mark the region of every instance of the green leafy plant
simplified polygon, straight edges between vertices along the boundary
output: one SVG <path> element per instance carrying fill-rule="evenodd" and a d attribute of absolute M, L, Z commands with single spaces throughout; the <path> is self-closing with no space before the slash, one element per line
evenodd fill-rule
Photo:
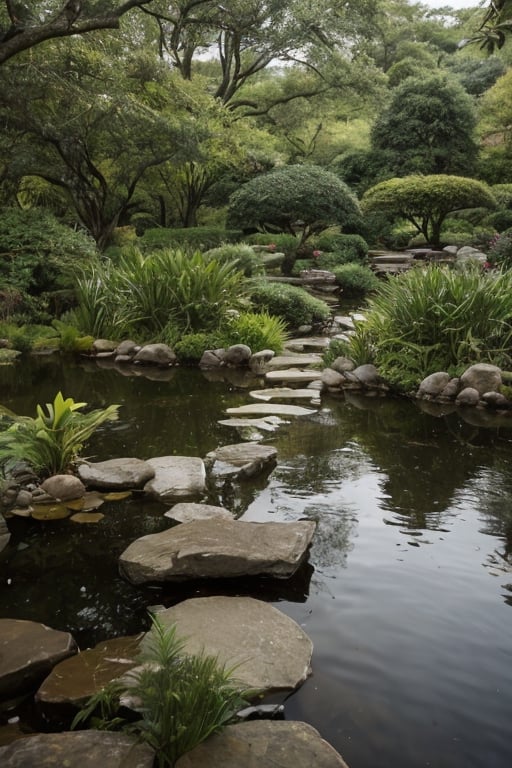
<path fill-rule="evenodd" d="M 205 350 L 218 348 L 222 346 L 222 341 L 218 334 L 209 334 L 200 332 L 185 335 L 173 345 L 173 349 L 180 362 L 189 363 L 197 363 L 201 358 Z"/>
<path fill-rule="evenodd" d="M 98 427 L 106 421 L 112 421 L 118 418 L 119 405 L 111 405 L 104 409 L 99 409 L 84 413 L 79 412 L 88 404 L 75 402 L 72 398 L 64 398 L 61 392 L 58 392 L 52 403 L 46 403 L 46 413 L 41 405 L 37 405 L 37 414 L 35 418 L 17 415 L 0 406 L 0 415 L 5 416 L 10 423 L 4 431 L 0 433 L 0 464 L 5 465 L 17 461 L 26 461 L 37 473 L 47 476 L 67 471 L 75 463 L 82 448 Z"/>
<path fill-rule="evenodd" d="M 324 323 L 328 321 L 331 315 L 330 309 L 325 302 L 310 295 L 302 288 L 282 283 L 269 283 L 261 281 L 256 281 L 251 288 L 250 297 L 254 307 L 259 311 L 265 311 L 272 315 L 281 317 L 289 330 L 294 330 L 303 325 L 311 325 Z"/>
<path fill-rule="evenodd" d="M 247 277 L 251 277 L 265 272 L 262 261 L 251 247 L 243 242 L 238 244 L 224 244 L 206 252 L 205 256 L 210 259 L 214 259 L 221 263 L 228 261 L 234 263 L 239 270 Z"/>
<path fill-rule="evenodd" d="M 175 625 L 167 627 L 154 616 L 152 629 L 145 638 L 139 660 L 140 665 L 95 696 L 75 718 L 72 728 L 90 721 L 95 727 L 127 730 L 136 734 L 155 750 L 157 763 L 161 768 L 173 766 L 179 757 L 233 720 L 236 713 L 247 704 L 246 697 L 255 693 L 249 691 L 234 679 L 233 674 L 235 670 L 219 663 L 217 658 L 203 654 L 191 655 L 184 652 L 185 641 L 178 637 Z M 134 703 L 132 707 L 141 718 L 133 722 L 124 721 L 117 713 L 121 697 L 127 697 Z"/>
<path fill-rule="evenodd" d="M 182 249 L 195 251 L 200 250 L 204 251 L 218 247 L 225 243 L 235 242 L 241 238 L 242 233 L 237 230 L 227 230 L 223 228 L 201 227 L 173 228 L 160 228 L 148 228 L 139 239 L 138 244 L 145 253 L 160 249 Z"/>
<path fill-rule="evenodd" d="M 267 312 L 263 311 L 258 313 L 246 312 L 230 319 L 223 328 L 222 336 L 223 346 L 227 346 L 240 343 L 245 344 L 250 347 L 253 353 L 266 349 L 270 349 L 277 353 L 281 352 L 288 335 L 285 321 L 280 317 L 273 316 Z"/>
<path fill-rule="evenodd" d="M 345 296 L 349 297 L 354 296 L 361 296 L 376 290 L 380 286 L 380 281 L 372 271 L 367 267 L 354 263 L 340 265 L 333 270 L 336 277 L 336 281 L 341 287 Z"/>

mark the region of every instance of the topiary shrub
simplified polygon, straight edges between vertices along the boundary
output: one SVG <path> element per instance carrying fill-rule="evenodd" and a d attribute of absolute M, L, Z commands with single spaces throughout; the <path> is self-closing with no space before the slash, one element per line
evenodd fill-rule
<path fill-rule="evenodd" d="M 351 234 L 336 234 L 324 233 L 314 238 L 312 242 L 315 249 L 321 251 L 333 252 L 337 254 L 337 263 L 360 262 L 364 262 L 367 257 L 369 248 L 365 239 L 359 235 Z"/>
<path fill-rule="evenodd" d="M 155 228 L 147 229 L 139 239 L 138 246 L 146 252 L 158 249 L 175 249 L 182 248 L 194 251 L 198 250 L 205 251 L 218 247 L 227 242 L 236 242 L 242 238 L 242 232 L 223 229 L 200 227 L 192 227 L 190 228 Z"/>
<path fill-rule="evenodd" d="M 271 283 L 258 281 L 250 288 L 250 298 L 255 308 L 266 311 L 270 314 L 279 316 L 284 320 L 288 329 L 294 330 L 303 325 L 315 325 L 327 322 L 331 316 L 330 308 L 325 302 L 310 295 L 304 289 L 283 283 Z"/>
<path fill-rule="evenodd" d="M 344 296 L 348 297 L 357 296 L 361 296 L 376 290 L 380 286 L 380 281 L 372 271 L 367 267 L 353 263 L 338 266 L 333 270 L 336 277 L 336 282 L 341 286 Z"/>
<path fill-rule="evenodd" d="M 244 243 L 226 244 L 210 250 L 205 253 L 205 257 L 214 259 L 221 263 L 228 261 L 236 265 L 236 268 L 242 272 L 247 277 L 252 277 L 256 275 L 260 275 L 264 273 L 264 268 L 261 260 L 252 248 L 248 245 Z"/>

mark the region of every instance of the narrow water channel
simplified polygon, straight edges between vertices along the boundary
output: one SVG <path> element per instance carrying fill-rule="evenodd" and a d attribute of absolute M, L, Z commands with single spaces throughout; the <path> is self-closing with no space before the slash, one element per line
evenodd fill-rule
<path fill-rule="evenodd" d="M 13 539 L 0 556 L 0 616 L 38 620 L 73 633 L 83 648 L 107 637 L 135 632 L 147 626 L 146 606 L 158 603 L 169 605 L 196 594 L 248 594 L 271 602 L 302 625 L 314 642 L 313 676 L 285 702 L 286 718 L 309 721 L 344 757 L 351 768 L 510 768 L 512 757 L 512 425 L 487 430 L 466 422 L 456 413 L 433 417 L 407 401 L 324 398 L 318 414 L 283 425 L 269 440 L 278 448 L 278 466 L 271 475 L 238 488 L 211 491 L 210 502 L 226 504 L 246 520 L 316 519 L 318 527 L 308 564 L 289 582 L 225 582 L 140 590 L 124 582 L 117 573 L 117 555 L 136 537 L 168 527 L 164 506 L 136 497 L 103 505 L 104 519 L 96 525 L 81 526 L 68 520 L 45 523 L 24 519 L 8 520 Z M 89 455 L 97 461 L 118 456 L 203 455 L 216 446 L 239 441 L 235 433 L 217 424 L 227 406 L 245 403 L 249 397 L 239 382 L 211 381 L 196 370 L 177 369 L 159 379 L 129 376 L 85 362 L 72 365 L 50 356 L 11 367 L 0 367 L 0 402 L 19 413 L 34 414 L 36 403 L 51 401 L 57 391 L 97 407 L 112 403 L 122 404 L 120 421 L 101 429 L 89 446 Z"/>

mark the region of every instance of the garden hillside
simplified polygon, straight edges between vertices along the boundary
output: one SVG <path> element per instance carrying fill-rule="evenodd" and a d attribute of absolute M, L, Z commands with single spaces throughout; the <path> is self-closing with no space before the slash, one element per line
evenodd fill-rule
<path fill-rule="evenodd" d="M 326 328 L 332 313 L 327 297 L 385 301 L 396 282 L 375 277 L 368 254 L 377 249 L 475 247 L 494 270 L 488 280 L 507 280 L 512 222 L 511 102 L 507 4 L 493 4 L 488 8 L 435 10 L 403 0 L 334 4 L 231 2 L 221 8 L 212 2 L 174 7 L 162 0 L 85 5 L 52 1 L 16 6 L 0 2 L 0 110 L 3 128 L 0 175 L 0 332 L 6 360 L 13 352 L 44 348 L 87 352 L 96 338 L 168 344 L 182 362 L 197 362 L 204 350 L 241 344 L 279 352 L 290 333 Z M 410 365 L 428 369 L 427 359 L 440 356 L 438 337 L 406 340 L 421 347 L 424 362 Z M 483 355 L 480 342 L 458 344 L 458 355 Z M 311 290 L 320 272 L 332 283 L 328 293 L 318 294 Z M 452 274 L 447 277 L 454 283 L 486 276 Z M 483 339 L 482 332 L 464 328 L 463 338 Z M 378 331 L 400 339 L 396 326 Z M 369 360 L 377 343 L 373 337 L 366 352 Z M 391 340 L 378 345 L 395 354 Z M 458 365 L 451 352 L 446 367 Z"/>

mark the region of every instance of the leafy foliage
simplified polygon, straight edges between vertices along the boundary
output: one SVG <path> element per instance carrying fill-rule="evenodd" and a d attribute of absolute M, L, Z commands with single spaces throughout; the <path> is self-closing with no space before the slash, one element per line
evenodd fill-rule
<path fill-rule="evenodd" d="M 494 237 L 487 252 L 489 262 L 494 265 L 502 269 L 509 270 L 512 268 L 512 227 L 510 229 Z"/>
<path fill-rule="evenodd" d="M 0 463 L 4 466 L 15 461 L 27 461 L 35 471 L 46 476 L 67 471 L 75 463 L 82 448 L 97 428 L 106 421 L 117 420 L 119 405 L 111 405 L 104 409 L 93 410 L 88 413 L 79 413 L 88 404 L 75 402 L 72 398 L 65 398 L 59 391 L 52 402 L 46 404 L 47 412 L 38 404 L 36 418 L 16 415 L 4 408 L 0 408 L 0 414 L 12 423 L 0 435 Z"/>
<path fill-rule="evenodd" d="M 382 212 L 392 219 L 405 218 L 433 245 L 439 246 L 442 225 L 449 213 L 460 209 L 480 207 L 493 208 L 497 204 L 488 186 L 476 180 L 458 176 L 438 175 L 430 176 L 410 176 L 403 178 L 394 178 L 374 186 L 365 193 L 362 200 L 363 210 L 369 212 Z"/>
<path fill-rule="evenodd" d="M 288 336 L 286 323 L 284 319 L 270 314 L 264 310 L 257 313 L 245 312 L 228 320 L 222 331 L 223 347 L 241 343 L 250 347 L 253 353 L 266 349 L 270 349 L 277 353 L 281 352 Z"/>
<path fill-rule="evenodd" d="M 425 376 L 437 371 L 447 371 L 456 375 L 469 365 L 479 362 L 490 362 L 506 369 L 510 368 L 512 357 L 510 353 L 512 342 L 512 272 L 483 273 L 478 269 L 459 271 L 430 267 L 425 269 L 417 268 L 383 282 L 375 295 L 368 299 L 365 311 L 366 321 L 359 323 L 348 345 L 348 353 L 357 363 L 374 362 L 383 376 L 397 386 L 409 389 L 419 383 Z"/>
<path fill-rule="evenodd" d="M 185 641 L 178 637 L 175 625 L 166 627 L 154 616 L 152 630 L 144 640 L 140 660 L 141 664 L 122 679 L 113 682 L 97 696 L 93 697 L 75 719 L 71 727 L 87 722 L 97 711 L 99 716 L 91 721 L 96 727 L 127 730 L 136 734 L 156 751 L 158 767 L 173 767 L 179 757 L 228 724 L 239 710 L 247 704 L 245 698 L 249 693 L 233 677 L 234 670 L 220 664 L 217 658 L 203 654 L 191 655 L 184 653 Z M 141 717 L 132 724 L 116 715 L 120 699 L 125 696 L 135 703 L 134 708 Z"/>
<path fill-rule="evenodd" d="M 302 288 L 282 283 L 270 283 L 258 281 L 251 287 L 250 296 L 253 305 L 259 311 L 263 310 L 272 315 L 280 317 L 284 320 L 288 329 L 294 330 L 303 325 L 313 325 L 327 322 L 331 315 L 329 307 L 325 302 L 310 295 Z"/>
<path fill-rule="evenodd" d="M 231 196 L 228 217 L 231 225 L 244 228 L 271 229 L 292 234 L 302 232 L 301 242 L 314 233 L 321 231 L 331 225 L 338 224 L 342 225 L 351 217 L 356 217 L 359 213 L 359 206 L 356 198 L 346 185 L 335 175 L 319 167 L 295 165 L 277 169 L 252 179 Z"/>
<path fill-rule="evenodd" d="M 262 261 L 251 247 L 243 242 L 238 244 L 226 244 L 210 250 L 206 252 L 205 256 L 210 259 L 215 259 L 221 263 L 229 261 L 235 264 L 240 271 L 247 277 L 252 277 L 256 275 L 265 273 Z"/>
<path fill-rule="evenodd" d="M 220 246 L 225 243 L 238 241 L 242 232 L 217 228 L 198 227 L 180 228 L 173 229 L 160 227 L 147 229 L 140 238 L 138 244 L 143 251 L 150 252 L 151 250 L 173 248 L 207 251 Z"/>
<path fill-rule="evenodd" d="M 334 273 L 336 277 L 336 281 L 341 287 L 343 291 L 343 295 L 347 297 L 364 295 L 377 289 L 380 285 L 380 281 L 372 271 L 367 267 L 353 263 L 348 263 L 335 268 Z"/>

